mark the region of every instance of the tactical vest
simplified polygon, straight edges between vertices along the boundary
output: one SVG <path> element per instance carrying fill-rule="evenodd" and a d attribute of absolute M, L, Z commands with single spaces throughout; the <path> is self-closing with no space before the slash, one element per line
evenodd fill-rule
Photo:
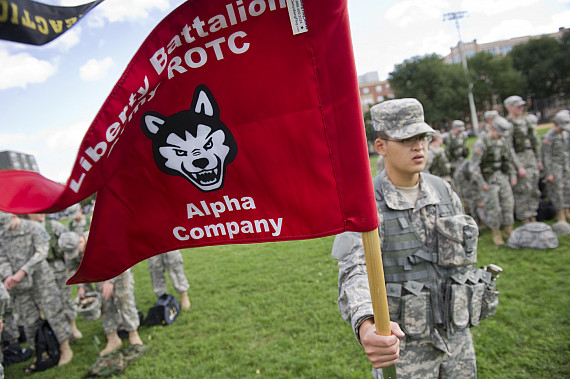
<path fill-rule="evenodd" d="M 529 125 L 525 118 L 521 119 L 522 125 L 519 125 L 519 123 L 511 118 L 508 118 L 508 120 L 513 126 L 512 136 L 513 140 L 513 147 L 516 153 L 522 152 L 528 149 L 535 149 L 535 139 L 531 137 L 532 133 L 532 129 Z"/>
<path fill-rule="evenodd" d="M 446 146 L 449 152 L 451 160 L 456 160 L 460 158 L 464 157 L 464 146 L 465 140 L 461 134 L 461 137 L 456 136 L 451 132 L 450 131 L 449 140 L 449 146 Z"/>
<path fill-rule="evenodd" d="M 431 174 L 441 177 L 448 176 L 450 173 L 449 167 L 447 165 L 443 155 L 444 153 L 443 151 L 437 152 L 433 149 L 431 151 L 433 155 L 433 161 L 432 165 L 429 170 Z"/>
<path fill-rule="evenodd" d="M 500 145 L 496 143 L 492 145 L 490 143 L 489 138 L 486 134 L 482 139 L 482 140 L 485 145 L 486 149 L 480 165 L 481 172 L 486 182 L 492 174 L 496 171 L 501 171 L 506 174 L 508 173 L 508 157 L 506 149 L 502 140 Z"/>
<path fill-rule="evenodd" d="M 48 255 L 47 260 L 48 262 L 52 262 L 55 260 L 63 260 L 64 254 L 60 248 L 58 244 L 58 238 L 55 234 L 50 220 L 46 220 L 45 224 L 45 228 L 50 237 L 50 247 L 48 251 Z"/>
<path fill-rule="evenodd" d="M 382 258 L 386 283 L 386 289 L 389 297 L 403 298 L 406 293 L 411 293 L 417 296 L 422 294 L 429 297 L 431 320 L 434 324 L 445 324 L 444 310 L 448 307 L 442 305 L 445 301 L 446 284 L 453 275 L 461 274 L 473 269 L 473 265 L 444 268 L 438 265 L 438 259 L 437 232 L 433 232 L 426 244 L 422 242 L 412 225 L 411 214 L 412 210 L 395 210 L 388 208 L 380 185 L 381 179 L 385 173 L 374 178 L 374 184 L 377 206 L 384 219 L 382 227 L 384 231 L 382 246 Z M 435 205 L 437 216 L 446 217 L 457 214 L 451 197 L 442 179 L 423 172 L 422 179 L 436 190 L 440 203 Z M 429 290 L 429 296 L 424 293 Z M 391 315 L 395 320 L 399 318 Z"/>

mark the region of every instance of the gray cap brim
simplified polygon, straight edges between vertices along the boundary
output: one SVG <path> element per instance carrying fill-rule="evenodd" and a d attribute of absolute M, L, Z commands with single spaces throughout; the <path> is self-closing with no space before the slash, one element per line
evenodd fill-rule
<path fill-rule="evenodd" d="M 404 139 L 412 137 L 418 135 L 427 133 L 434 134 L 435 130 L 428 125 L 428 124 L 424 122 L 419 122 L 421 123 L 416 123 L 408 125 L 402 128 L 394 130 L 389 130 L 383 131 L 387 136 L 394 139 Z"/>

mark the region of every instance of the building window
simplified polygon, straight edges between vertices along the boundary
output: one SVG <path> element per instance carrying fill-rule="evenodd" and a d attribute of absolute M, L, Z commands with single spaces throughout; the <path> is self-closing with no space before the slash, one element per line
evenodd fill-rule
<path fill-rule="evenodd" d="M 377 100 L 378 103 L 381 102 L 385 101 L 384 100 L 384 96 L 378 96 L 376 100 Z"/>
<path fill-rule="evenodd" d="M 362 90 L 363 94 L 367 94 L 369 93 L 369 89 L 368 87 L 364 87 Z"/>
<path fill-rule="evenodd" d="M 377 85 L 376 88 L 376 92 L 382 92 L 382 85 Z"/>
<path fill-rule="evenodd" d="M 385 89 L 388 90 L 390 89 L 390 84 L 388 83 L 385 84 Z"/>

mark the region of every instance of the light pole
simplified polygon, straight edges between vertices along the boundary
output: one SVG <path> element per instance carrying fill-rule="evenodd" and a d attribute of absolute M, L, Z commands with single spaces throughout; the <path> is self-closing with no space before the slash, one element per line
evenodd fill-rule
<path fill-rule="evenodd" d="M 463 67 L 465 71 L 468 82 L 468 93 L 469 103 L 471 114 L 471 122 L 473 130 L 476 134 L 478 131 L 478 121 L 474 101 L 472 90 L 473 86 L 469 73 L 463 44 L 460 32 L 460 28 L 458 20 L 464 17 L 468 13 L 464 11 L 458 11 L 456 12 L 451 12 L 443 14 L 443 21 L 454 20 L 458 34 L 458 44 Z"/>

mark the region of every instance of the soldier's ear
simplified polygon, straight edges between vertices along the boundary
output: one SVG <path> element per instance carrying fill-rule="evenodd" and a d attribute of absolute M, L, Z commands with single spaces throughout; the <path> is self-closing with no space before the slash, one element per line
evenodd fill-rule
<path fill-rule="evenodd" d="M 385 156 L 386 154 L 386 141 L 383 140 L 379 138 L 377 138 L 374 142 L 374 148 L 377 153 L 382 156 Z"/>

